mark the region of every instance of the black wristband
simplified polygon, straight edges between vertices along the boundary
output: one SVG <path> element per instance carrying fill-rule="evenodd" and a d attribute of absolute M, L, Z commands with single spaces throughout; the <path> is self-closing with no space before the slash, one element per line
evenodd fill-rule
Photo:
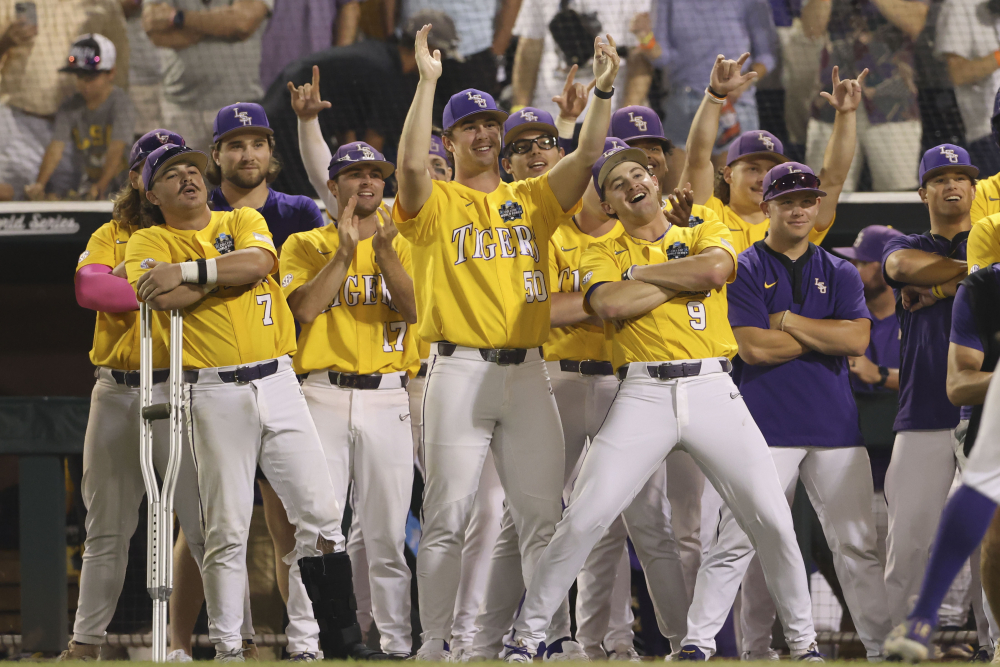
<path fill-rule="evenodd" d="M 719 99 L 726 99 L 727 95 L 721 94 L 716 91 L 709 85 L 707 88 L 708 92 L 715 97 Z"/>
<path fill-rule="evenodd" d="M 185 19 L 185 15 L 184 10 L 176 10 L 175 15 L 173 19 L 173 24 L 174 28 L 178 29 L 182 29 L 184 25 Z"/>
<path fill-rule="evenodd" d="M 198 277 L 197 284 L 202 285 L 207 284 L 207 259 L 201 258 L 196 260 L 196 262 L 198 273 Z"/>
<path fill-rule="evenodd" d="M 602 99 L 610 99 L 614 96 L 615 89 L 612 85 L 611 91 L 605 92 L 595 86 L 593 93 L 594 92 L 595 97 Z"/>
<path fill-rule="evenodd" d="M 621 276 L 621 280 L 626 281 L 635 280 L 632 276 L 632 272 L 637 265 L 632 265 L 627 270 L 623 272 Z"/>
<path fill-rule="evenodd" d="M 879 366 L 878 369 L 880 376 L 879 382 L 876 382 L 874 386 L 879 387 L 883 387 L 886 383 L 889 376 L 890 372 L 888 368 L 884 366 Z"/>

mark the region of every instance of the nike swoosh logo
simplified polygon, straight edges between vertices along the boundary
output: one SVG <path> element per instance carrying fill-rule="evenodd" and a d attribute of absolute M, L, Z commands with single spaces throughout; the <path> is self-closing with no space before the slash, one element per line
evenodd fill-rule
<path fill-rule="evenodd" d="M 730 232 L 731 231 L 736 232 L 740 232 L 743 230 L 739 229 L 728 228 Z"/>
<path fill-rule="evenodd" d="M 769 289 L 775 285 L 777 281 L 774 282 L 768 285 L 765 281 L 765 289 Z"/>
<path fill-rule="evenodd" d="M 317 249 L 318 253 L 322 255 L 331 254 L 333 251 L 324 252 Z"/>
<path fill-rule="evenodd" d="M 116 239 L 115 238 L 115 243 L 118 244 L 123 244 L 127 243 L 127 241 L 123 241 Z"/>
<path fill-rule="evenodd" d="M 465 205 L 466 207 L 470 206 L 474 204 L 474 202 L 470 202 Z"/>
<path fill-rule="evenodd" d="M 730 393 L 730 397 L 735 400 L 735 399 L 740 397 L 742 393 L 738 392 L 734 392 L 736 393 Z"/>
<path fill-rule="evenodd" d="M 560 248 L 563 252 L 569 252 L 578 248 L 578 247 L 579 246 L 568 249 L 564 248 L 561 245 Z"/>
<path fill-rule="evenodd" d="M 622 251 L 617 251 L 613 254 L 618 255 L 619 255 L 625 252 L 627 250 L 620 250 Z"/>
<path fill-rule="evenodd" d="M 1000 201 L 1000 198 L 987 197 L 991 201 Z"/>

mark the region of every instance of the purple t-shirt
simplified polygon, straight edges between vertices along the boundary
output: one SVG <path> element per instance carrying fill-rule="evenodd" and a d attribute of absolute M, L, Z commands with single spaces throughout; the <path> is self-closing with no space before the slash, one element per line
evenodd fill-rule
<path fill-rule="evenodd" d="M 885 272 L 885 261 L 895 250 L 914 249 L 965 261 L 968 232 L 962 232 L 950 240 L 927 232 L 894 238 L 887 243 L 883 251 L 883 271 L 886 281 L 894 290 L 897 300 L 897 315 L 899 319 L 901 334 L 900 340 L 899 407 L 894 427 L 896 431 L 911 430 L 941 430 L 954 428 L 959 420 L 959 408 L 950 403 L 946 393 L 947 357 L 952 315 L 952 298 L 946 299 L 912 313 L 901 308 L 900 291 L 906 284 L 891 279 Z"/>
<path fill-rule="evenodd" d="M 778 365 L 744 365 L 739 387 L 747 405 L 769 446 L 820 447 L 864 446 L 858 423 L 858 412 L 850 386 L 848 361 L 845 356 L 833 356 L 811 351 L 798 358 Z M 811 244 L 805 254 L 794 262 L 760 241 L 739 255 L 736 280 L 728 288 L 729 319 L 732 327 L 750 326 L 769 330 L 769 314 L 786 310 L 813 319 L 855 320 L 869 317 L 860 276 L 851 264 Z"/>
<path fill-rule="evenodd" d="M 898 319 L 894 312 L 887 317 L 880 320 L 870 313 L 870 318 L 872 322 L 869 346 L 864 355 L 878 366 L 884 366 L 891 369 L 898 369 L 900 360 L 900 331 Z M 894 391 L 883 387 L 878 387 L 861 381 L 852 373 L 851 382 L 853 390 L 858 393 L 877 393 Z"/>
<path fill-rule="evenodd" d="M 286 194 L 270 190 L 265 205 L 257 210 L 264 218 L 272 235 L 276 250 L 280 250 L 284 242 L 291 234 L 324 226 L 325 220 L 315 201 L 307 197 Z M 209 206 L 213 211 L 229 211 L 233 209 L 226 200 L 220 188 L 216 188 L 209 197 Z"/>
<path fill-rule="evenodd" d="M 262 37 L 262 54 L 260 69 L 261 86 L 266 91 L 286 66 L 300 58 L 332 47 L 335 22 L 339 7 L 358 0 L 276 0 L 268 25 Z"/>
<path fill-rule="evenodd" d="M 959 285 L 958 289 L 954 298 L 950 337 L 950 342 L 959 345 L 984 352 L 982 342 L 977 330 L 976 322 L 973 310 L 973 302 L 968 289 L 963 285 Z M 972 411 L 972 406 L 962 406 L 960 410 L 960 418 L 964 420 L 970 419 Z M 999 265 L 994 265 L 986 269 L 996 272 Z"/>

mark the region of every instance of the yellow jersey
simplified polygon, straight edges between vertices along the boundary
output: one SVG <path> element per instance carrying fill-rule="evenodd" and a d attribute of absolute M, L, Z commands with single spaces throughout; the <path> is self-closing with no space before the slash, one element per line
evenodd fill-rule
<path fill-rule="evenodd" d="M 614 227 L 602 236 L 595 237 L 581 231 L 572 217 L 554 232 L 550 241 L 549 282 L 552 292 L 581 292 L 580 265 L 582 256 L 589 246 L 621 235 L 624 231 L 622 224 L 616 220 Z M 611 361 L 610 341 L 605 338 L 603 327 L 583 322 L 563 327 L 551 328 L 548 339 L 543 346 L 543 357 L 550 362 L 564 359 L 580 361 L 587 360 Z"/>
<path fill-rule="evenodd" d="M 293 365 L 297 374 L 323 369 L 355 374 L 392 373 L 414 371 L 419 368 L 419 356 L 414 336 L 408 324 L 393 304 L 388 286 L 376 261 L 373 245 L 374 236 L 359 242 L 344 282 L 329 306 L 312 323 L 302 323 Z M 330 225 L 290 235 L 282 246 L 280 261 L 281 286 L 286 297 L 319 274 L 341 246 L 336 225 Z M 410 272 L 409 242 L 397 235 L 392 244 L 404 268 Z"/>
<path fill-rule="evenodd" d="M 966 258 L 969 274 L 997 262 L 1000 262 L 1000 213 L 990 215 L 973 223 L 967 240 L 966 253 Z"/>
<path fill-rule="evenodd" d="M 976 183 L 975 194 L 970 213 L 971 220 L 974 224 L 988 216 L 1000 213 L 1000 173 L 989 178 L 981 179 Z"/>
<path fill-rule="evenodd" d="M 203 298 L 184 309 L 184 338 L 183 365 L 185 369 L 210 368 L 254 363 L 294 353 L 296 348 L 294 322 L 282 292 L 272 276 L 254 285 L 217 286 Z M 253 208 L 241 208 L 234 211 L 212 213 L 210 223 L 201 230 L 183 230 L 161 225 L 139 230 L 132 235 L 126 250 L 126 267 L 129 281 L 134 285 L 146 271 L 145 260 L 176 263 L 202 258 L 211 259 L 236 250 L 253 247 L 263 248 L 274 257 L 274 271 L 277 267 L 277 254 L 264 218 Z M 169 344 L 169 312 L 154 313 L 154 325 L 165 344 Z"/>
<path fill-rule="evenodd" d="M 550 317 L 548 273 L 550 237 L 562 222 L 579 209 L 579 203 L 570 211 L 564 213 L 545 176 L 500 185 L 490 193 L 480 192 L 456 182 L 432 181 L 432 193 L 416 215 L 403 211 L 397 198 L 392 215 L 401 234 L 412 244 L 413 272 L 418 319 L 417 335 L 428 342 L 445 341 L 476 348 L 528 348 L 541 346 L 549 336 Z"/>
<path fill-rule="evenodd" d="M 605 323 L 605 333 L 612 341 L 612 363 L 616 369 L 627 363 L 666 361 L 720 357 L 732 358 L 737 353 L 737 344 L 729 323 L 726 293 L 723 289 L 718 291 L 681 293 L 645 314 L 625 320 Z M 590 313 L 589 294 L 599 283 L 619 281 L 623 272 L 633 265 L 641 266 L 660 263 L 700 253 L 711 247 L 720 247 L 733 256 L 734 268 L 726 283 L 735 280 L 737 254 L 726 226 L 717 220 L 686 228 L 671 225 L 660 239 L 650 242 L 634 238 L 626 232 L 615 238 L 591 245 L 583 256 L 580 270 L 583 274 L 581 282 L 586 294 L 585 307 Z"/>
<path fill-rule="evenodd" d="M 742 219 L 738 214 L 716 197 L 712 195 L 706 202 L 704 207 L 714 212 L 717 216 L 728 229 L 732 236 L 731 240 L 737 252 L 741 253 L 754 243 L 764 239 L 768 231 L 770 222 L 769 217 L 757 224 L 751 224 Z M 830 225 L 822 231 L 814 229 L 810 232 L 809 241 L 816 245 L 820 245 L 835 221 L 831 221 Z"/>

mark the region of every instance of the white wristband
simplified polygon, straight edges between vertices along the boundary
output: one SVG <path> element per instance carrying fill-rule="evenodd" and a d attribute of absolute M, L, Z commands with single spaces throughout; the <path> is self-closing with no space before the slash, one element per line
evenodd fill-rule
<path fill-rule="evenodd" d="M 181 263 L 180 264 L 182 278 L 182 282 L 187 283 L 198 283 L 198 269 L 195 261 L 186 261 Z"/>
<path fill-rule="evenodd" d="M 206 264 L 207 272 L 207 278 L 206 285 L 211 286 L 216 285 L 218 276 L 216 257 L 211 259 L 207 260 Z"/>
<path fill-rule="evenodd" d="M 576 123 L 574 119 L 565 118 L 560 114 L 556 119 L 555 124 L 559 138 L 571 140 L 574 136 Z"/>

